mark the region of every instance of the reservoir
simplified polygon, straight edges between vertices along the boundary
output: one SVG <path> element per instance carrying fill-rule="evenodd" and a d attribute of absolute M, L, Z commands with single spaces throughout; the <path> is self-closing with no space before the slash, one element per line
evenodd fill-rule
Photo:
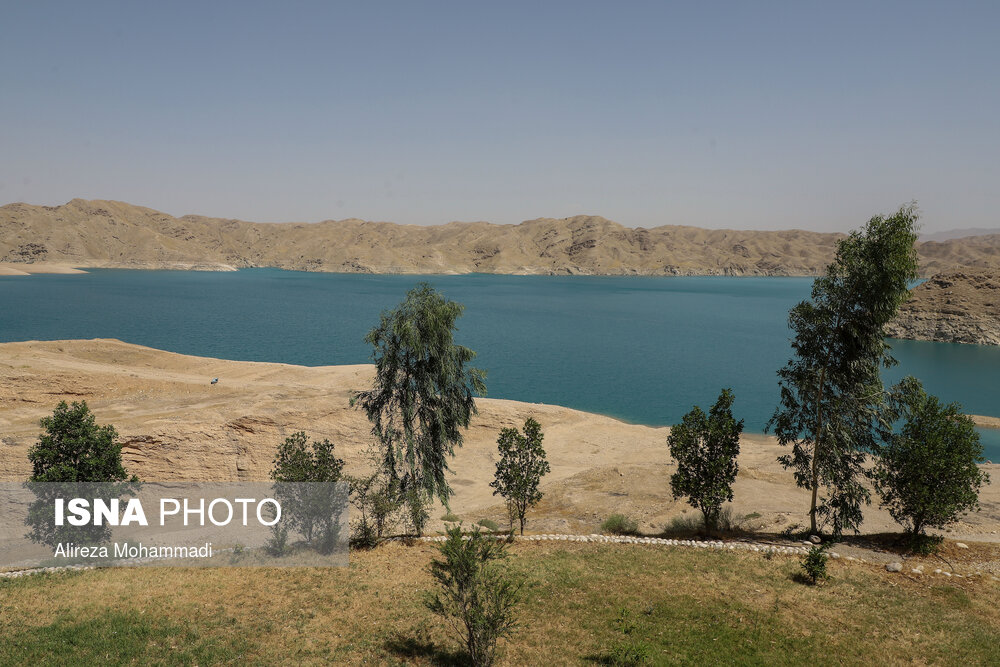
<path fill-rule="evenodd" d="M 416 283 L 425 281 L 467 308 L 458 322 L 457 341 L 478 353 L 475 365 L 488 370 L 488 396 L 556 404 L 654 426 L 674 424 L 696 403 L 707 410 L 724 386 L 734 389 L 736 417 L 745 419 L 747 432 L 761 432 L 778 402 L 777 371 L 790 357 L 787 310 L 810 295 L 811 278 L 513 276 L 503 275 L 419 276 L 309 273 L 262 269 L 221 272 L 93 270 L 86 274 L 0 277 L 0 342 L 105 337 L 191 355 L 316 366 L 369 363 L 371 351 L 362 338 L 377 322 L 380 311 L 395 306 Z M 912 374 L 944 402 L 958 401 L 968 413 L 1000 416 L 1000 347 L 891 340 L 899 365 L 885 372 L 887 384 Z M 981 429 L 987 457 L 1000 462 L 1000 429 Z"/>

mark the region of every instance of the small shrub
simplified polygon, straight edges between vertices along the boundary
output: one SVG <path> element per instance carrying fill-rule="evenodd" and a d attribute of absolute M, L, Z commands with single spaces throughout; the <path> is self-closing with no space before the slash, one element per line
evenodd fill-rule
<path fill-rule="evenodd" d="M 478 521 L 477 524 L 484 529 L 491 532 L 499 532 L 500 528 L 499 524 L 487 518 L 485 518 Z"/>
<path fill-rule="evenodd" d="M 461 521 L 460 517 L 449 510 L 441 518 L 442 521 L 450 523 L 457 523 Z"/>
<path fill-rule="evenodd" d="M 717 519 L 717 527 L 720 532 L 738 532 L 743 530 L 748 517 L 734 512 L 731 506 L 726 506 L 720 509 Z"/>
<path fill-rule="evenodd" d="M 801 565 L 806 580 L 812 585 L 816 585 L 829 579 L 829 575 L 826 568 L 828 557 L 826 553 L 829 543 L 825 544 L 817 545 L 811 548 L 803 558 Z"/>
<path fill-rule="evenodd" d="M 460 525 L 454 525 L 447 530 L 447 540 L 439 547 L 442 558 L 431 562 L 431 574 L 441 587 L 438 593 L 428 597 L 427 604 L 431 611 L 443 617 L 462 640 L 472 665 L 488 667 L 494 664 L 497 656 L 497 642 L 511 633 L 516 624 L 514 609 L 519 597 L 518 588 L 501 570 L 498 562 L 506 558 L 506 544 L 476 530 L 464 537 Z"/>
<path fill-rule="evenodd" d="M 910 552 L 919 555 L 930 555 L 936 553 L 943 542 L 943 537 L 934 535 L 920 534 L 908 534 L 904 536 L 904 545 Z"/>
<path fill-rule="evenodd" d="M 380 541 L 371 522 L 363 518 L 352 524 L 353 529 L 350 542 L 351 547 L 361 549 L 372 549 L 378 545 Z"/>
<path fill-rule="evenodd" d="M 272 529 L 272 537 L 268 539 L 264 546 L 265 553 L 273 557 L 279 557 L 285 554 L 288 547 L 287 543 L 288 535 L 288 528 L 283 525 L 275 525 Z"/>
<path fill-rule="evenodd" d="M 622 514 L 617 513 L 611 515 L 602 523 L 600 528 L 603 533 L 608 533 L 618 535 L 638 535 L 638 524 L 634 519 Z"/>
<path fill-rule="evenodd" d="M 698 533 L 703 528 L 703 522 L 702 518 L 696 515 L 687 515 L 683 514 L 678 516 L 671 518 L 665 529 L 665 534 L 670 535 L 681 535 L 686 536 Z"/>

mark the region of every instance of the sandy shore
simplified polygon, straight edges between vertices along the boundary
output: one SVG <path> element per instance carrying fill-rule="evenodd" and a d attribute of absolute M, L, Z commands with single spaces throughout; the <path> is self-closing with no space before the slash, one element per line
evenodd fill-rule
<path fill-rule="evenodd" d="M 373 441 L 363 413 L 348 406 L 349 395 L 368 386 L 374 369 L 370 365 L 319 367 L 219 360 L 175 354 L 110 340 L 0 343 L 0 480 L 21 481 L 31 472 L 25 455 L 40 433 L 38 420 L 51 412 L 58 401 L 86 400 L 101 422 L 114 424 L 122 437 L 126 466 L 146 480 L 267 480 L 276 447 L 290 433 L 304 429 L 312 438 L 329 438 L 348 463 L 348 472 L 362 470 L 365 449 Z M 488 485 L 495 470 L 497 433 L 505 426 L 520 426 L 529 415 L 541 423 L 552 472 L 541 484 L 546 497 L 532 513 L 529 526 L 533 531 L 594 533 L 603 519 L 615 512 L 631 514 L 647 530 L 660 530 L 674 517 L 694 511 L 670 496 L 669 477 L 674 468 L 665 443 L 670 429 L 631 425 L 606 417 L 555 406 L 494 399 L 478 399 L 479 412 L 452 464 L 453 511 L 469 522 L 486 517 L 502 522 L 506 515 Z M 783 450 L 772 437 L 748 436 L 743 438 L 734 510 L 755 516 L 752 527 L 772 531 L 807 522 L 808 496 L 774 460 Z M 1000 541 L 1000 465 L 985 465 L 994 481 L 981 495 L 982 510 L 956 527 L 952 537 Z M 874 507 L 868 509 L 865 531 L 896 530 L 890 516 Z M 437 526 L 444 509 L 435 508 L 432 516 Z"/>
<path fill-rule="evenodd" d="M 35 274 L 80 274 L 87 272 L 65 263 L 53 263 L 47 262 L 25 263 L 0 262 L 0 276 L 25 276 Z"/>
<path fill-rule="evenodd" d="M 1000 417 L 995 417 L 976 415 L 969 415 L 973 420 L 976 425 L 982 428 L 1000 428 Z"/>

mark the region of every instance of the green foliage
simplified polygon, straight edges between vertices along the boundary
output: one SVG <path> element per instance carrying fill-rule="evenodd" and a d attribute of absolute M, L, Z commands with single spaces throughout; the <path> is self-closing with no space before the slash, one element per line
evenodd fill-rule
<path fill-rule="evenodd" d="M 485 518 L 475 522 L 484 529 L 490 532 L 499 532 L 500 528 L 499 524 L 487 518 Z"/>
<path fill-rule="evenodd" d="M 441 520 L 445 522 L 452 523 L 456 523 L 462 520 L 460 517 L 449 510 L 445 514 L 441 516 Z"/>
<path fill-rule="evenodd" d="M 284 525 L 276 524 L 272 529 L 272 537 L 268 539 L 264 546 L 264 552 L 273 557 L 279 557 L 285 554 L 288 549 L 288 528 Z"/>
<path fill-rule="evenodd" d="M 651 663 L 652 650 L 649 644 L 640 638 L 640 628 L 631 611 L 624 607 L 620 609 L 615 622 L 616 629 L 622 636 L 614 642 L 605 655 L 601 657 L 601 663 L 618 667 L 635 667 Z"/>
<path fill-rule="evenodd" d="M 113 425 L 99 426 L 85 402 L 73 402 L 71 407 L 63 401 L 58 404 L 51 417 L 41 418 L 40 424 L 45 431 L 39 438 L 38 443 L 29 449 L 28 458 L 33 467 L 29 482 L 135 482 L 138 478 L 129 475 L 122 462 L 121 445 L 116 442 L 117 433 Z"/>
<path fill-rule="evenodd" d="M 829 546 L 829 542 L 822 544 L 813 546 L 803 557 L 801 564 L 806 580 L 812 585 L 816 585 L 829 579 L 829 575 L 826 568 L 828 560 L 828 556 L 826 552 Z"/>
<path fill-rule="evenodd" d="M 915 205 L 902 207 L 892 217 L 874 216 L 861 231 L 855 231 L 839 242 L 834 262 L 828 266 L 825 275 L 814 281 L 810 300 L 799 303 L 789 312 L 789 325 L 793 333 L 793 358 L 779 371 L 780 403 L 768 424 L 782 445 L 792 445 L 792 453 L 778 458 L 781 464 L 793 470 L 797 485 L 811 490 L 810 531 L 818 532 L 818 518 L 831 522 L 834 534 L 861 526 L 863 505 L 870 503 L 870 493 L 863 484 L 866 453 L 876 451 L 878 430 L 884 427 L 884 393 L 879 370 L 895 363 L 884 340 L 884 327 L 894 318 L 901 303 L 908 297 L 907 283 L 917 277 Z M 819 498 L 821 487 L 826 494 Z"/>
<path fill-rule="evenodd" d="M 602 533 L 606 533 L 618 535 L 638 535 L 638 523 L 633 519 L 625 515 L 619 513 L 615 513 L 608 517 L 600 526 Z"/>
<path fill-rule="evenodd" d="M 732 485 L 738 473 L 739 438 L 743 427 L 743 420 L 735 421 L 731 409 L 734 398 L 730 389 L 723 389 L 707 416 L 697 405 L 684 416 L 681 423 L 673 426 L 668 437 L 668 445 L 671 455 L 677 462 L 677 471 L 671 476 L 670 485 L 675 498 L 687 496 L 689 504 L 702 512 L 706 530 L 717 530 L 719 514 L 723 503 L 733 499 Z"/>
<path fill-rule="evenodd" d="M 276 499 L 280 502 L 286 523 L 300 532 L 306 543 L 327 554 L 332 549 L 339 533 L 339 517 L 344 508 L 342 499 L 334 483 L 340 481 L 343 475 L 344 461 L 335 456 L 334 446 L 329 440 L 313 441 L 310 446 L 305 432 L 297 432 L 290 436 L 278 447 L 270 476 L 274 481 L 273 492 Z M 272 539 L 276 548 L 282 541 L 276 533 Z"/>
<path fill-rule="evenodd" d="M 523 434 L 514 428 L 503 428 L 497 440 L 500 458 L 496 465 L 495 480 L 489 484 L 494 488 L 493 495 L 500 495 L 506 500 L 512 528 L 515 520 L 519 522 L 520 532 L 523 536 L 527 510 L 539 502 L 543 495 L 538 489 L 542 477 L 550 471 L 550 465 L 547 461 L 542 442 L 544 436 L 539 423 L 532 418 L 528 418 L 523 425 Z"/>
<path fill-rule="evenodd" d="M 47 483 L 77 483 L 80 495 L 114 498 L 129 494 L 138 487 L 138 477 L 129 474 L 122 462 L 121 446 L 117 441 L 117 433 L 113 425 L 99 426 L 85 402 L 73 402 L 71 406 L 63 401 L 58 404 L 51 416 L 42 418 L 39 423 L 44 430 L 36 444 L 28 450 L 28 459 L 32 466 L 32 472 L 27 485 L 37 499 L 29 506 L 26 524 L 30 528 L 28 536 L 32 541 L 53 546 L 59 543 L 72 542 L 81 545 L 95 545 L 111 540 L 112 530 L 109 525 L 55 526 L 52 509 L 57 490 Z"/>
<path fill-rule="evenodd" d="M 429 510 L 430 504 L 430 500 L 421 489 L 415 488 L 409 488 L 404 495 L 404 504 L 406 509 L 408 522 L 413 534 L 417 536 L 423 535 L 426 524 L 430 516 Z"/>
<path fill-rule="evenodd" d="M 372 432 L 380 443 L 382 466 L 404 491 L 415 486 L 446 503 L 452 492 L 446 479 L 449 458 L 462 443 L 462 428 L 467 428 L 471 417 L 476 411 L 473 394 L 485 394 L 485 371 L 467 366 L 475 357 L 475 352 L 453 342 L 455 323 L 464 306 L 446 299 L 424 282 L 407 293 L 405 300 L 395 309 L 381 313 L 380 323 L 364 339 L 372 346 L 376 372 L 373 389 L 355 394 L 350 402 L 361 406 L 372 425 Z"/>
<path fill-rule="evenodd" d="M 978 496 L 980 488 L 989 482 L 989 476 L 976 465 L 985 462 L 981 443 L 973 422 L 956 402 L 944 406 L 937 397 L 927 394 L 918 380 L 908 376 L 893 388 L 891 403 L 894 417 L 901 417 L 904 421 L 900 432 L 889 435 L 876 460 L 873 476 L 882 499 L 882 504 L 910 535 L 921 535 L 927 527 L 942 528 L 956 521 L 963 513 L 979 507 Z"/>
<path fill-rule="evenodd" d="M 387 534 L 390 528 L 394 526 L 399 512 L 404 503 L 404 496 L 400 493 L 398 481 L 392 479 L 384 469 L 378 468 L 368 476 L 349 477 L 351 502 L 358 512 L 352 537 L 352 545 L 362 548 L 371 548 L 377 545 Z"/>
<path fill-rule="evenodd" d="M 497 644 L 500 639 L 509 635 L 516 625 L 515 607 L 518 601 L 519 588 L 500 569 L 498 562 L 506 558 L 506 544 L 476 530 L 464 537 L 460 525 L 448 528 L 447 539 L 440 547 L 441 558 L 431 562 L 431 573 L 440 588 L 439 592 L 429 597 L 427 603 L 430 610 L 444 618 L 462 640 L 472 665 L 487 667 L 494 664 L 497 656 Z"/>

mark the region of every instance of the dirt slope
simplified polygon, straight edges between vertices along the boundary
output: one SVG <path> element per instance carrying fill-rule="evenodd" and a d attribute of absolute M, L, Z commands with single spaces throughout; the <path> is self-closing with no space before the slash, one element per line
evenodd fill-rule
<path fill-rule="evenodd" d="M 910 300 L 901 307 L 899 315 L 886 329 L 888 335 L 896 338 L 990 345 L 1000 345 L 1000 271 L 975 274 L 961 272 L 937 274 L 914 289 Z"/>
<path fill-rule="evenodd" d="M 347 406 L 351 392 L 368 387 L 374 367 L 367 365 L 313 368 L 278 364 L 228 361 L 180 355 L 110 340 L 0 343 L 0 481 L 19 481 L 31 474 L 26 454 L 40 432 L 38 420 L 52 411 L 58 401 L 86 400 L 100 423 L 115 424 L 123 441 L 126 466 L 146 480 L 267 480 L 277 444 L 294 431 L 305 430 L 312 438 L 329 438 L 348 462 L 348 472 L 359 472 L 364 466 L 363 451 L 371 441 L 369 426 L 362 413 Z M 603 519 L 617 511 L 635 516 L 647 530 L 662 529 L 669 519 L 690 509 L 670 496 L 669 477 L 674 469 L 665 443 L 669 429 L 631 425 L 606 417 L 561 407 L 492 399 L 478 399 L 479 412 L 452 464 L 453 510 L 466 521 L 487 517 L 504 523 L 504 512 L 488 485 L 495 471 L 497 433 L 503 427 L 520 426 L 529 415 L 541 422 L 552 473 L 543 480 L 544 501 L 532 512 L 530 528 L 536 532 L 595 532 Z M 758 513 L 753 525 L 777 531 L 792 524 L 806 524 L 807 494 L 794 487 L 790 474 L 775 464 L 780 448 L 771 437 L 753 436 L 743 438 L 734 509 L 742 514 Z M 1000 465 L 991 465 L 993 484 L 982 495 L 983 512 L 970 518 L 955 533 L 991 540 L 1000 539 Z M 893 526 L 888 516 L 872 507 L 866 529 L 879 530 Z M 434 509 L 433 526 L 439 526 L 443 508 Z"/>

